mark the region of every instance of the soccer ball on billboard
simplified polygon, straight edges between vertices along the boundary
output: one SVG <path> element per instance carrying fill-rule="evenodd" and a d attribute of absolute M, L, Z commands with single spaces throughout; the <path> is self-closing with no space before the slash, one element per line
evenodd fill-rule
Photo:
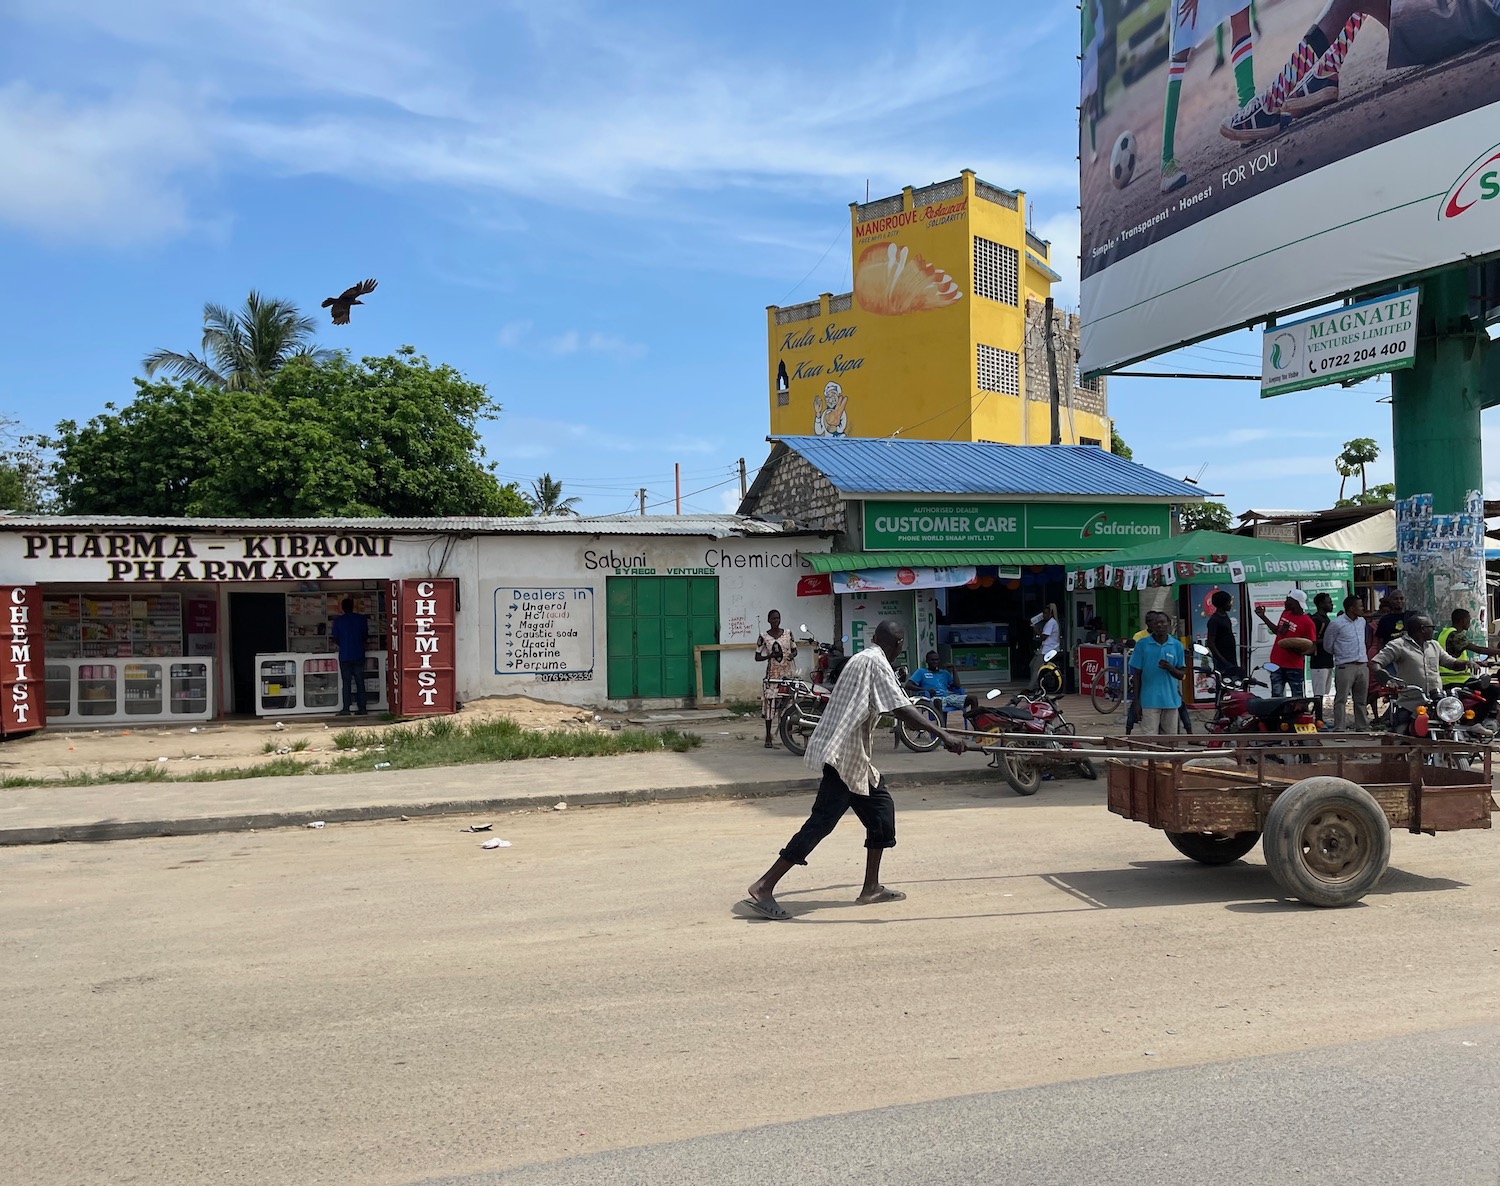
<path fill-rule="evenodd" d="M 1126 130 L 1118 138 L 1113 147 L 1110 160 L 1111 178 L 1115 187 L 1123 189 L 1130 181 L 1135 171 L 1137 156 L 1137 142 L 1132 132 Z"/>

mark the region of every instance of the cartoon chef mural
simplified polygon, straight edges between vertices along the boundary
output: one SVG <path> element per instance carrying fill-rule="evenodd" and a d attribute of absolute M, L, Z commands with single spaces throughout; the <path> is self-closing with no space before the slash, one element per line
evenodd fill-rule
<path fill-rule="evenodd" d="M 814 397 L 814 434 L 818 436 L 845 437 L 847 428 L 847 399 L 839 383 L 830 381 L 824 388 L 822 395 Z"/>

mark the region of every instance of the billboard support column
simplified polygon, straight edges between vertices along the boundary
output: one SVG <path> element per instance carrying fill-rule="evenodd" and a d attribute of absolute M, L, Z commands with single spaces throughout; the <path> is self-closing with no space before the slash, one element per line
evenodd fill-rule
<path fill-rule="evenodd" d="M 1454 608 L 1468 608 L 1478 623 L 1485 624 L 1484 518 L 1480 419 L 1485 333 L 1470 318 L 1467 268 L 1447 270 L 1422 283 L 1419 310 L 1419 334 L 1413 368 L 1392 373 L 1393 448 L 1395 460 L 1398 580 L 1410 608 L 1430 613 L 1441 630 Z"/>

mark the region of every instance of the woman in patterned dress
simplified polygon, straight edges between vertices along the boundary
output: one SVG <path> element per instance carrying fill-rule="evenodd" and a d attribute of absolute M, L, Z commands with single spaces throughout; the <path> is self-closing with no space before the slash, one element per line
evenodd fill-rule
<path fill-rule="evenodd" d="M 772 727 L 780 710 L 782 697 L 778 694 L 776 681 L 789 678 L 794 674 L 794 662 L 797 652 L 794 636 L 781 628 L 781 615 L 776 609 L 767 614 L 768 629 L 759 635 L 756 645 L 756 660 L 767 664 L 763 683 L 762 706 L 765 725 L 765 748 L 773 748 Z"/>

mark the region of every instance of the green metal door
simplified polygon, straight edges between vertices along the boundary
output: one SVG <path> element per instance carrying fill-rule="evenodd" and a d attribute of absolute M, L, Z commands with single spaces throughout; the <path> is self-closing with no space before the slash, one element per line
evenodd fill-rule
<path fill-rule="evenodd" d="M 610 699 L 686 699 L 694 695 L 693 646 L 718 643 L 718 582 L 716 577 L 611 577 L 606 579 L 607 647 L 607 688 Z M 719 654 L 711 651 L 702 657 L 704 694 L 717 695 L 719 683 Z"/>

